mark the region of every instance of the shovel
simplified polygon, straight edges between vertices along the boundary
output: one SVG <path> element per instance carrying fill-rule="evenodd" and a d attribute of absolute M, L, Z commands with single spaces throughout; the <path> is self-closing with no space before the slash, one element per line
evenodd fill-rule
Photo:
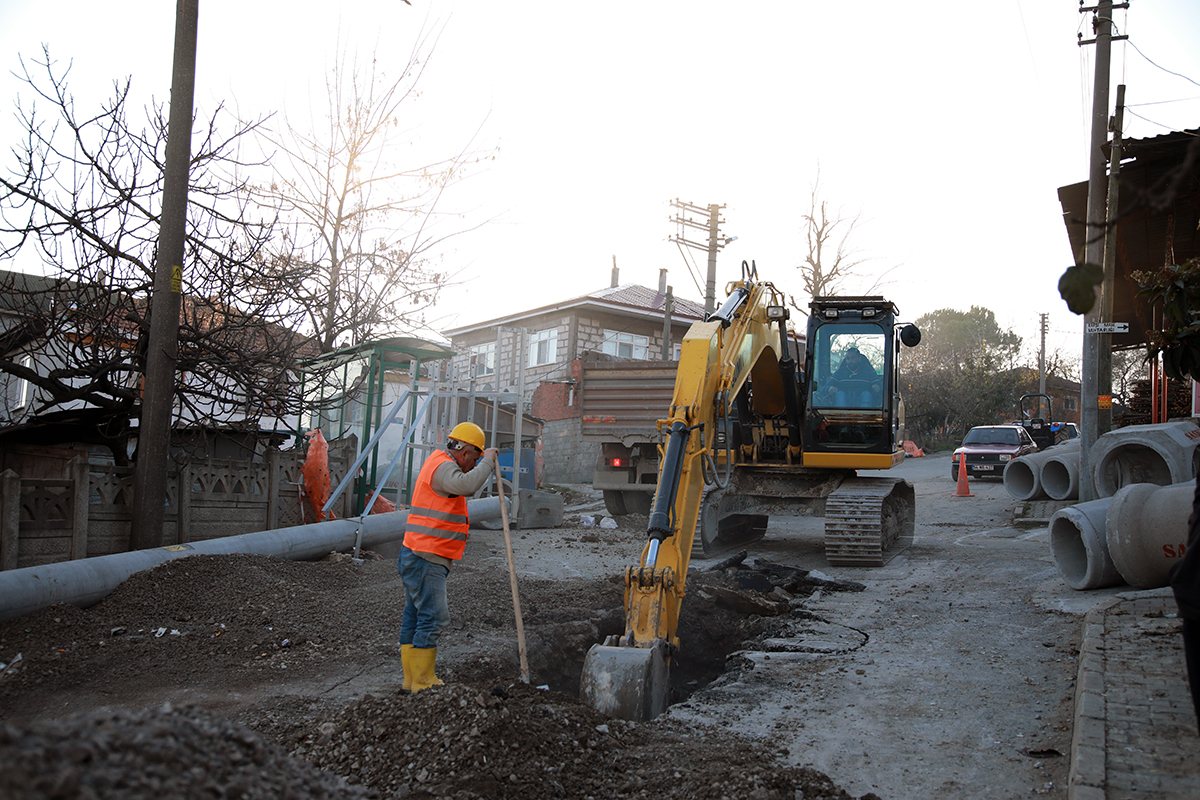
<path fill-rule="evenodd" d="M 517 582 L 514 563 L 506 501 L 504 495 L 500 466 L 497 461 L 495 468 L 498 495 L 499 495 L 505 545 L 510 578 L 518 639 L 521 680 L 527 685 L 530 681 L 530 677 Z"/>

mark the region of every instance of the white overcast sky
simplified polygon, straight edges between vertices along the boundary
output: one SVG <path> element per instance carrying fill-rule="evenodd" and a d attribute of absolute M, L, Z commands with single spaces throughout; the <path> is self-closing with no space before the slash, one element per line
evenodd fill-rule
<path fill-rule="evenodd" d="M 892 267 L 882 292 L 897 301 L 905 320 L 942 308 L 987 307 L 1031 345 L 1037 340 L 1039 313 L 1050 314 L 1050 347 L 1079 352 L 1083 321 L 1068 312 L 1056 291 L 1057 278 L 1072 261 L 1055 189 L 1086 180 L 1094 46 L 1078 47 L 1077 32 L 1091 39 L 1091 14 L 1080 14 L 1078 0 L 783 2 L 610 2 L 442 0 L 350 0 L 338 2 L 200 0 L 196 101 L 200 114 L 224 100 L 247 116 L 286 109 L 293 120 L 303 114 L 311 87 L 321 108 L 324 75 L 339 43 L 399 67 L 422 27 L 440 37 L 407 122 L 420 149 L 498 148 L 498 158 L 447 194 L 445 208 L 463 213 L 466 224 L 491 220 L 479 230 L 452 240 L 441 256 L 463 284 L 444 293 L 434 326 L 439 331 L 606 288 L 615 255 L 622 281 L 656 286 L 663 267 L 677 295 L 702 300 L 704 254 L 692 254 L 701 272 L 694 279 L 673 243 L 670 200 L 724 204 L 724 234 L 739 237 L 719 256 L 718 295 L 744 259 L 757 261 L 760 277 L 799 294 L 798 264 L 805 253 L 801 219 L 819 170 L 823 198 L 844 217 L 861 216 L 855 241 L 871 278 Z M 72 88 L 80 105 L 108 97 L 113 80 L 131 74 L 142 97 L 168 98 L 175 4 L 169 0 L 113 2 L 4 0 L 0 5 L 3 98 L 13 99 L 18 55 L 37 56 L 45 42 L 55 58 L 74 61 Z M 1200 1 L 1132 0 L 1131 9 L 1115 13 L 1117 28 L 1131 40 L 1113 45 L 1112 85 L 1127 84 L 1126 138 L 1142 138 L 1200 125 Z M 0 137 L 12 142 L 11 113 L 0 111 Z"/>

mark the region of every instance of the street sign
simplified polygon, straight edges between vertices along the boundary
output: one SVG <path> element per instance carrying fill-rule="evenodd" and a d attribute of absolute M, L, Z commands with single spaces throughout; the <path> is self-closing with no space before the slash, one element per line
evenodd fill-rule
<path fill-rule="evenodd" d="M 1129 333 L 1129 323 L 1125 322 L 1111 322 L 1109 323 L 1090 323 L 1086 325 L 1086 333 L 1104 334 L 1125 333 Z"/>

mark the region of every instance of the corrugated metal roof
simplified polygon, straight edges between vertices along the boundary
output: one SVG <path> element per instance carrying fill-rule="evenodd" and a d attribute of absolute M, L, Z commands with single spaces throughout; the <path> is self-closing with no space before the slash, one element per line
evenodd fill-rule
<path fill-rule="evenodd" d="M 1155 327 L 1154 310 L 1138 293 L 1140 288 L 1131 274 L 1140 270 L 1153 270 L 1168 264 L 1179 264 L 1200 254 L 1200 128 L 1122 142 L 1122 161 L 1119 184 L 1113 321 L 1129 323 L 1129 333 L 1112 335 L 1113 348 L 1122 348 L 1143 345 L 1147 340 L 1147 331 Z M 1058 189 L 1068 235 L 1077 260 L 1081 262 L 1086 238 L 1087 181 Z"/>

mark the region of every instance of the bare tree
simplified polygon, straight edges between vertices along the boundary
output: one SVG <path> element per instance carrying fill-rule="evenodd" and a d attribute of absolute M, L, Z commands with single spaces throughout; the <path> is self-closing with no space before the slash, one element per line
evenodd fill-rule
<path fill-rule="evenodd" d="M 23 142 L 12 150 L 15 161 L 0 179 L 0 261 L 36 257 L 46 278 L 11 272 L 3 276 L 7 328 L 0 345 L 0 374 L 31 387 L 29 404 L 6 402 L 0 424 L 19 427 L 37 419 L 77 422 L 74 430 L 61 425 L 63 439 L 100 441 L 111 446 L 118 461 L 123 461 L 129 422 L 139 416 L 155 252 L 158 239 L 167 122 L 165 106 L 151 104 L 141 125 L 129 119 L 131 80 L 114 84 L 114 95 L 98 109 L 79 110 L 68 88 L 69 66 L 60 70 L 44 48 L 42 61 L 21 61 L 22 76 L 33 100 L 16 99 L 17 115 L 26 130 Z M 270 264 L 264 249 L 274 234 L 274 221 L 252 218 L 246 203 L 246 186 L 224 179 L 234 166 L 237 141 L 256 129 L 258 123 L 240 124 L 221 134 L 219 107 L 193 139 L 185 255 L 180 277 L 184 300 L 179 323 L 179 359 L 175 390 L 176 418 L 201 426 L 253 426 L 264 417 L 277 417 L 301 401 L 291 373 L 295 362 L 313 349 L 296 331 L 302 320 L 297 309 L 277 301 L 297 276 Z"/>
<path fill-rule="evenodd" d="M 400 163 L 407 107 L 416 97 L 417 87 L 435 42 L 428 34 L 418 38 L 399 76 L 389 76 L 373 58 L 364 66 L 341 54 L 336 60 L 327 87 L 327 108 L 323 119 L 309 130 L 286 120 L 280 131 L 260 130 L 267 143 L 273 180 L 253 187 L 254 200 L 277 215 L 286 225 L 283 237 L 272 244 L 268 261 L 273 268 L 299 276 L 290 293 L 303 312 L 306 328 L 322 351 L 421 328 L 424 311 L 431 306 L 449 277 L 432 262 L 433 250 L 448 237 L 463 231 L 443 231 L 440 203 L 447 188 L 462 176 L 467 166 L 490 156 L 462 150 L 436 162 L 413 166 Z"/>
<path fill-rule="evenodd" d="M 846 217 L 830 210 L 828 201 L 821 198 L 819 173 L 811 187 L 809 209 L 802 217 L 807 251 L 802 263 L 798 265 L 805 291 L 810 298 L 835 295 L 843 292 L 850 281 L 865 281 L 860 269 L 870 260 L 853 243 L 861 222 L 861 216 Z M 862 293 L 867 294 L 879 288 L 882 277 L 873 280 Z M 808 306 L 793 296 L 790 300 L 793 306 L 803 312 Z"/>

